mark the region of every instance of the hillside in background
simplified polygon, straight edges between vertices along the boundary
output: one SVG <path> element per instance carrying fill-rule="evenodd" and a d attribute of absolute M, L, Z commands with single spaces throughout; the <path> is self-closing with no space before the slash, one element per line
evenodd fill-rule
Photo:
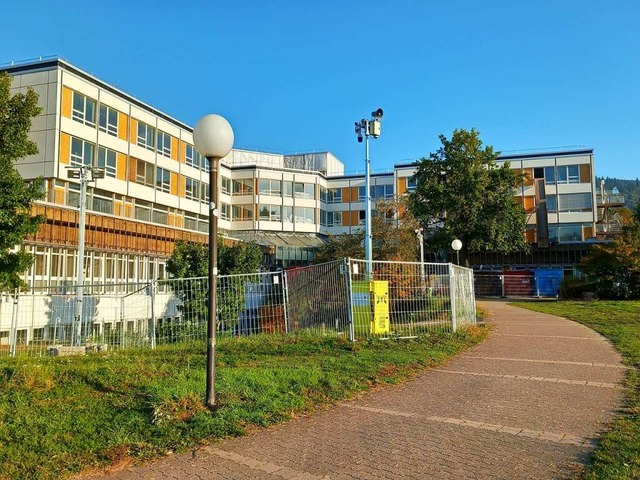
<path fill-rule="evenodd" d="M 632 210 L 640 203 L 640 179 L 630 180 L 606 177 L 596 177 L 596 185 L 598 189 L 603 178 L 605 182 L 605 189 L 610 192 L 614 187 L 618 189 L 620 193 L 625 196 L 626 207 Z"/>

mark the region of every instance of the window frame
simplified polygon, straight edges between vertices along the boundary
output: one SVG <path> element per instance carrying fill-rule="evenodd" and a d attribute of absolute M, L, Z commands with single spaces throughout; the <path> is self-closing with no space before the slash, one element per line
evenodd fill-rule
<path fill-rule="evenodd" d="M 156 151 L 162 155 L 166 157 L 171 158 L 172 149 L 171 146 L 171 135 L 166 132 L 158 129 L 156 136 Z"/>
<path fill-rule="evenodd" d="M 119 111 L 107 105 L 100 103 L 99 110 L 98 129 L 103 132 L 116 137 L 118 136 L 119 116 Z M 110 121 L 110 117 L 112 113 L 115 113 L 115 125 Z M 103 123 L 103 109 L 105 110 L 104 119 L 104 126 Z"/>
<path fill-rule="evenodd" d="M 72 101 L 72 105 L 71 118 L 76 121 L 83 124 L 93 127 L 96 125 L 95 121 L 97 102 L 93 99 L 85 95 L 75 91 L 73 91 Z M 92 118 L 88 120 L 87 109 L 87 105 L 92 105 Z M 76 98 L 80 99 L 82 103 L 82 106 L 79 110 L 76 106 Z"/>
<path fill-rule="evenodd" d="M 155 139 L 156 135 L 156 128 L 141 121 L 138 121 L 137 130 L 137 137 L 136 144 L 139 146 L 148 150 L 155 151 L 156 149 Z"/>
<path fill-rule="evenodd" d="M 117 152 L 102 146 L 99 146 L 98 150 L 97 163 L 97 167 L 104 169 L 106 176 L 113 178 L 117 178 Z M 104 151 L 104 159 L 102 158 Z M 112 158 L 112 162 L 110 161 Z"/>
<path fill-rule="evenodd" d="M 71 139 L 69 153 L 69 164 L 73 166 L 93 166 L 95 150 L 95 144 L 87 141 L 81 138 L 72 136 Z M 77 146 L 78 142 L 80 143 L 81 147 L 81 156 L 75 155 L 74 152 L 74 142 Z M 81 161 L 76 160 L 80 157 Z"/>
<path fill-rule="evenodd" d="M 156 190 L 161 191 L 165 193 L 171 193 L 171 171 L 161 167 L 156 166 L 155 171 L 155 186 Z"/>

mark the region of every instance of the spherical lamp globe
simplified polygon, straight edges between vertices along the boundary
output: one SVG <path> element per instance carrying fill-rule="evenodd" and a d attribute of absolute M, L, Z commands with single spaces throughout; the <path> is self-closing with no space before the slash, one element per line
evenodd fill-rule
<path fill-rule="evenodd" d="M 197 150 L 200 154 L 208 158 L 223 158 L 229 153 L 233 145 L 234 139 L 233 129 L 227 120 L 222 116 L 215 114 L 208 114 L 201 118 L 194 127 L 193 136 L 194 143 Z"/>
<path fill-rule="evenodd" d="M 460 251 L 463 245 L 462 242 L 458 239 L 454 239 L 451 244 L 451 246 L 454 251 Z"/>

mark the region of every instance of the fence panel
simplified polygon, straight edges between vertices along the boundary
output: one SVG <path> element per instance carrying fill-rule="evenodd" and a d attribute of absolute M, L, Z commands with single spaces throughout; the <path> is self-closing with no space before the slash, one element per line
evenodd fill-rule
<path fill-rule="evenodd" d="M 347 288 L 348 276 L 348 269 L 344 261 L 340 260 L 311 266 L 292 268 L 285 271 L 288 314 L 288 327 L 290 331 L 309 331 L 321 334 L 342 335 L 350 337 L 350 329 L 351 325 L 349 303 L 349 296 Z"/>
<path fill-rule="evenodd" d="M 451 275 L 450 264 L 376 261 L 372 262 L 372 277 L 368 278 L 365 261 L 350 259 L 353 289 L 353 311 L 355 335 L 358 339 L 376 336 L 410 337 L 434 330 L 453 330 L 455 326 L 455 304 L 450 300 L 455 287 L 453 283 L 466 277 L 466 283 L 459 289 L 460 293 L 456 295 L 456 300 L 464 314 L 464 323 L 475 322 L 475 316 L 469 312 L 475 311 L 475 302 L 472 295 L 473 287 L 467 274 Z M 388 327 L 376 323 L 376 305 L 385 302 L 384 295 L 370 294 L 373 287 L 370 282 L 383 282 L 381 288 L 387 291 Z"/>
<path fill-rule="evenodd" d="M 454 283 L 453 299 L 455 315 L 455 322 L 457 327 L 476 323 L 476 312 L 473 271 L 472 269 L 467 268 L 456 265 L 450 265 L 451 270 Z"/>

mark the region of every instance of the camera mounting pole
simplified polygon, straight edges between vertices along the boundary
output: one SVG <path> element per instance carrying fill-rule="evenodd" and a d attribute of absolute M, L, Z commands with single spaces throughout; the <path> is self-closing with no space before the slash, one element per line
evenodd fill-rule
<path fill-rule="evenodd" d="M 365 237 L 365 249 L 366 271 L 367 279 L 372 280 L 372 244 L 371 221 L 370 161 L 369 154 L 369 137 L 371 136 L 376 140 L 380 135 L 381 131 L 380 122 L 383 115 L 383 110 L 379 108 L 371 113 L 372 118 L 368 120 L 363 118 L 359 122 L 355 122 L 355 131 L 359 144 L 365 139 Z"/>

